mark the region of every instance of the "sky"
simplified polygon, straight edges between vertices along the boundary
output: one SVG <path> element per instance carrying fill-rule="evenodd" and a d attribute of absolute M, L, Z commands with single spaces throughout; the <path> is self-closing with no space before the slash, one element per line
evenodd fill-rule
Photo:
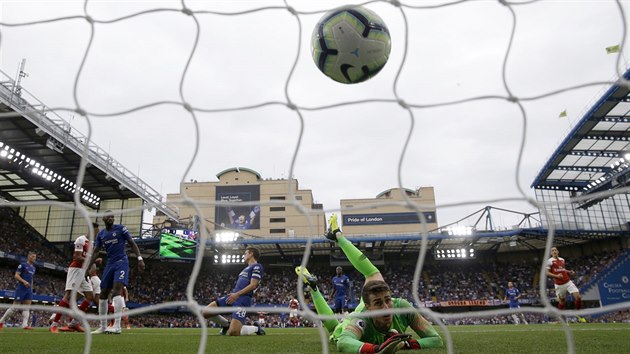
<path fill-rule="evenodd" d="M 474 1 L 434 8 L 396 7 L 384 1 L 365 5 L 382 17 L 391 32 L 392 50 L 387 65 L 375 78 L 360 84 L 344 85 L 327 78 L 315 67 L 310 52 L 312 29 L 326 10 L 354 1 L 286 1 L 299 15 L 299 19 L 285 9 L 284 1 L 184 1 L 195 14 L 194 18 L 178 11 L 153 11 L 137 16 L 125 16 L 152 9 L 181 9 L 181 1 L 88 1 L 85 10 L 96 21 L 90 47 L 91 27 L 84 17 L 84 1 L 17 1 L 0 3 L 0 70 L 14 79 L 21 59 L 26 58 L 24 89 L 50 107 L 86 110 L 87 118 L 63 110 L 58 113 L 86 136 L 90 120 L 93 141 L 161 194 L 178 193 L 180 180 L 217 181 L 216 173 L 237 166 L 255 170 L 264 178 L 287 178 L 291 170 L 301 189 L 312 189 L 315 200 L 329 212 L 339 208 L 340 199 L 373 198 L 384 190 L 400 186 L 411 189 L 429 185 L 435 188 L 438 224 L 446 225 L 488 205 L 523 212 L 535 211 L 524 199 L 535 197 L 530 184 L 562 139 L 617 75 L 617 54 L 607 54 L 605 48 L 622 42 L 624 27 L 619 4 L 610 0 L 537 2 L 504 6 L 497 1 Z M 227 112 L 211 112 L 207 110 L 253 106 L 268 102 L 288 102 L 287 98 L 301 109 L 297 112 L 280 104 Z M 142 107 L 158 102 L 181 101 L 180 86 L 185 101 L 196 109 L 194 116 L 180 105 L 164 104 Z M 519 218 L 501 213 L 494 220 L 508 228 Z M 273 8 L 239 15 L 219 15 L 200 11 L 231 13 L 266 6 Z M 397 98 L 416 106 L 409 111 L 397 103 L 369 101 Z M 445 1 L 402 2 L 409 5 L 449 4 Z M 593 85 L 548 95 L 557 91 L 588 83 Z M 520 161 L 519 154 L 525 125 L 526 140 Z M 522 106 L 506 100 L 510 92 Z M 362 103 L 330 107 L 341 102 Z M 454 102 L 488 96 L 501 97 Z M 514 25 L 514 38 L 507 54 Z M 412 135 L 405 151 L 407 135 Z M 567 118 L 558 118 L 566 110 Z"/>

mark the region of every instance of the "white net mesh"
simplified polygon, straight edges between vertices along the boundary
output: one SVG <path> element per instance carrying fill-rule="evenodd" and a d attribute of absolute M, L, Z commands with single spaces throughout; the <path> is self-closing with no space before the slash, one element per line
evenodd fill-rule
<path fill-rule="evenodd" d="M 403 188 L 414 181 L 436 181 L 441 216 L 455 216 L 470 205 L 501 202 L 538 207 L 526 187 L 547 154 L 564 135 L 568 120 L 555 119 L 565 109 L 571 119 L 601 90 L 621 78 L 626 26 L 624 6 L 621 1 L 547 2 L 532 1 L 426 2 L 375 1 L 364 4 L 381 16 L 389 26 L 394 47 L 388 65 L 376 78 L 359 85 L 340 85 L 323 76 L 311 62 L 309 46 L 311 30 L 321 14 L 338 5 L 333 2 L 286 1 L 261 5 L 257 2 L 129 2 L 113 5 L 108 2 L 14 2 L 2 2 L 0 28 L 3 71 L 26 56 L 31 76 L 22 83 L 55 107 L 37 106 L 37 111 L 73 115 L 69 123 L 105 149 L 144 179 L 163 190 L 164 174 L 175 175 L 179 182 L 230 166 L 259 166 L 260 158 L 273 156 L 260 167 L 268 175 L 305 176 L 313 190 L 324 190 L 338 198 L 368 195 L 393 184 Z M 130 311 L 130 316 L 182 305 L 197 315 L 201 328 L 198 353 L 208 348 L 207 326 L 192 292 L 203 262 L 198 256 L 190 277 L 185 301 L 163 303 Z M 455 351 L 449 329 L 440 320 L 513 314 L 507 309 L 452 314 L 438 313 L 422 308 L 418 311 L 441 328 L 448 352 Z M 539 282 L 543 307 L 523 310 L 557 317 L 562 323 L 569 353 L 576 352 L 572 331 L 546 296 L 545 281 Z M 0 202 L 0 206 L 54 205 L 81 213 L 87 224 L 104 213 L 94 213 L 79 202 L 80 192 L 75 192 L 75 204 L 44 202 Z M 450 191 L 441 198 L 439 176 L 452 168 L 464 171 L 475 184 L 460 182 L 442 185 Z M 424 237 L 411 288 L 417 290 L 427 247 L 426 229 L 418 228 Z M 180 205 L 194 204 L 202 220 L 206 218 L 198 207 L 218 204 L 189 197 Z M 97 316 L 84 314 L 75 307 L 63 313 L 80 318 L 85 326 Z M 580 312 L 586 314 L 629 308 L 628 302 Z M 314 212 L 288 201 L 274 204 L 295 207 L 313 223 Z M 81 187 L 89 153 L 86 147 L 76 185 Z M 156 202 L 120 211 L 121 215 L 159 206 Z M 347 181 L 361 181 L 364 175 L 381 176 L 369 185 Z M 607 56 L 605 47 L 622 43 L 619 53 Z M 322 352 L 330 351 L 326 332 L 321 328 Z M 410 200 L 399 204 L 423 215 Z M 496 164 L 498 173 L 490 173 L 480 164 Z M 312 244 L 308 242 L 302 264 L 306 267 Z M 554 240 L 552 228 L 546 243 L 547 256 Z M 91 352 L 91 334 L 86 333 L 85 353 Z M 306 309 L 302 314 L 310 318 L 327 319 Z M 255 310 L 276 313 L 285 309 L 259 307 Z M 49 306 L 33 305 L 32 310 L 52 311 Z M 304 303 L 301 282 L 296 282 L 299 298 Z M 202 244 L 209 236 L 202 228 Z M 471 187 L 479 193 L 468 198 Z M 543 263 L 539 277 L 546 277 Z M 414 290 L 416 303 L 422 302 Z M 177 188 L 177 181 L 166 188 Z"/>

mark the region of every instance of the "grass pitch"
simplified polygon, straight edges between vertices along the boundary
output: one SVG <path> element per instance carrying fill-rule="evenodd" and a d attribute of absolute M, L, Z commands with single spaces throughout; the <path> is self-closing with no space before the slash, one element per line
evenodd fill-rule
<path fill-rule="evenodd" d="M 566 341 L 562 326 L 555 324 L 548 325 L 502 325 L 449 326 L 455 353 L 486 353 L 490 354 L 521 353 L 567 353 Z M 122 353 L 136 354 L 147 353 L 197 353 L 200 335 L 200 329 L 132 329 L 126 330 L 120 335 L 94 335 L 90 353 L 99 354 Z M 231 337 L 219 336 L 216 329 L 210 329 L 205 353 L 322 353 L 322 347 L 317 329 L 268 329 L 266 336 Z M 0 353 L 57 353 L 62 354 L 83 353 L 85 342 L 85 335 L 80 333 L 67 333 L 51 334 L 44 328 L 27 331 L 17 328 L 4 328 L 0 333 Z M 609 354 L 630 352 L 630 324 L 572 324 L 571 328 L 575 339 L 576 353 L 604 353 Z M 445 349 L 422 350 L 429 353 L 447 353 Z M 336 348 L 330 345 L 331 352 L 336 352 Z"/>

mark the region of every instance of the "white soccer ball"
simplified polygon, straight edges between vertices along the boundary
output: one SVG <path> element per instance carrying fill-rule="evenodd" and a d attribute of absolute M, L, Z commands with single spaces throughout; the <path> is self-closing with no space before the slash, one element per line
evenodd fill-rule
<path fill-rule="evenodd" d="M 386 65 L 391 49 L 391 40 L 388 28 L 380 17 L 372 11 L 360 6 L 342 6 L 326 13 L 317 24 L 312 35 L 312 55 L 316 65 L 324 74 L 336 81 L 347 84 L 358 83 L 369 79 L 374 76 Z"/>

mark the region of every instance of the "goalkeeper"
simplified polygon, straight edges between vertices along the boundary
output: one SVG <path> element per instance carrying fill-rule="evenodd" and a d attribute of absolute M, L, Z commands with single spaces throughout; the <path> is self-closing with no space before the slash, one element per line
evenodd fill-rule
<path fill-rule="evenodd" d="M 403 314 L 389 314 L 373 317 L 356 315 L 368 311 L 396 308 L 412 308 L 411 304 L 404 299 L 391 297 L 391 291 L 378 269 L 371 263 L 367 257 L 342 235 L 337 222 L 337 216 L 333 215 L 329 222 L 329 227 L 326 237 L 331 240 L 336 241 L 353 266 L 366 277 L 361 296 L 361 301 L 354 311 L 352 316 L 348 316 L 341 324 L 335 319 L 323 321 L 324 326 L 331 335 L 330 339 L 337 345 L 337 349 L 342 352 L 386 354 L 395 352 L 399 350 L 416 350 L 430 348 L 438 348 L 443 346 L 442 338 L 425 318 L 415 311 Z M 297 267 L 295 270 L 298 275 L 311 289 L 311 296 L 317 313 L 321 315 L 333 315 L 333 311 L 317 288 L 317 278 L 309 273 L 306 268 Z M 411 335 L 404 333 L 409 326 L 421 339 L 415 340 Z"/>

